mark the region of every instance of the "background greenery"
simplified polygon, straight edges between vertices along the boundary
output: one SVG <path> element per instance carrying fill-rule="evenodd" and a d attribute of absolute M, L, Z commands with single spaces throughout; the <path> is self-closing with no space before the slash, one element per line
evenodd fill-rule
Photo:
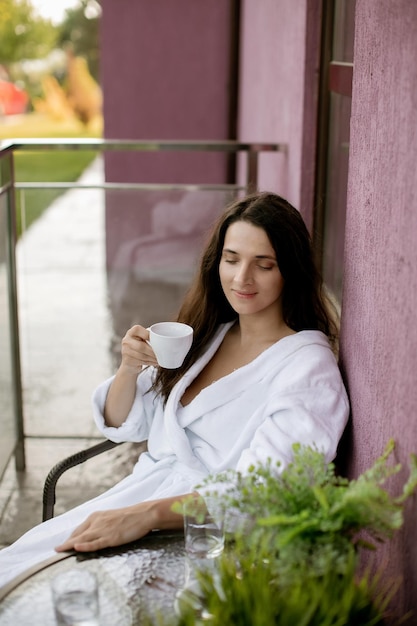
<path fill-rule="evenodd" d="M 97 84 L 99 72 L 99 16 L 99 4 L 98 0 L 80 0 L 76 8 L 68 9 L 61 24 L 55 25 L 50 21 L 37 15 L 29 0 L 0 0 L 0 77 L 14 83 L 28 93 L 30 100 L 27 115 L 0 117 L 0 139 L 29 138 L 79 138 L 100 137 L 102 132 L 102 120 L 98 110 L 100 103 L 100 96 Z M 83 150 L 60 151 L 44 152 L 16 152 L 14 158 L 16 182 L 75 182 L 97 154 Z M 24 227 L 28 228 L 63 190 L 29 190 L 16 195 L 18 236 Z M 68 62 L 65 68 L 55 69 L 48 61 L 48 55 L 57 51 L 66 53 Z M 27 61 L 39 63 L 27 65 Z"/>
<path fill-rule="evenodd" d="M 70 47 L 75 56 L 81 56 L 86 59 L 90 71 L 95 80 L 99 82 L 99 13 L 93 17 L 88 10 L 89 0 L 79 0 L 79 5 L 75 8 L 66 10 L 65 18 L 61 24 L 55 25 L 48 20 L 37 16 L 29 0 L 0 0 L 0 63 L 11 75 L 14 80 L 14 66 L 24 60 L 43 59 L 53 50 L 57 48 L 63 49 Z M 31 87 L 26 84 L 26 88 Z"/>
<path fill-rule="evenodd" d="M 26 59 L 42 58 L 48 54 L 56 45 L 59 35 L 59 29 L 53 26 L 49 21 L 36 17 L 32 6 L 28 0 L 1 0 L 0 5 L 0 63 L 8 69 L 11 64 Z"/>
<path fill-rule="evenodd" d="M 16 152 L 14 157 L 15 175 L 16 182 L 73 182 L 77 180 L 84 170 L 96 156 L 96 151 L 70 150 L 68 151 Z M 0 124 L 0 139 L 27 138 L 87 138 L 100 136 L 99 129 L 85 128 L 82 124 L 57 122 L 52 119 L 35 114 L 29 114 L 22 117 L 11 125 Z M 56 197 L 62 194 L 63 190 L 46 190 L 28 190 L 16 194 L 16 216 L 18 237 L 22 232 L 23 227 L 27 229 L 42 213 Z"/>

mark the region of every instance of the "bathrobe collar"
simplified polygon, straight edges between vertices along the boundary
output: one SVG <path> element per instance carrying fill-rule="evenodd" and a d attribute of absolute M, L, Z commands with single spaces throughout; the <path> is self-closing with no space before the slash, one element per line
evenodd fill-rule
<path fill-rule="evenodd" d="M 247 387 L 258 383 L 275 372 L 279 363 L 304 345 L 315 343 L 330 348 L 327 338 L 321 331 L 304 331 L 285 337 L 268 348 L 250 363 L 213 383 L 199 393 L 189 406 L 194 419 L 219 407 L 223 404 L 229 403 Z M 206 471 L 201 462 L 194 454 L 184 428 L 179 423 L 177 414 L 182 396 L 188 386 L 196 377 L 215 354 L 227 332 L 235 322 L 233 321 L 220 326 L 209 347 L 203 355 L 197 360 L 173 388 L 167 400 L 164 413 L 165 426 L 169 438 L 175 441 L 176 456 L 182 462 L 196 470 Z"/>

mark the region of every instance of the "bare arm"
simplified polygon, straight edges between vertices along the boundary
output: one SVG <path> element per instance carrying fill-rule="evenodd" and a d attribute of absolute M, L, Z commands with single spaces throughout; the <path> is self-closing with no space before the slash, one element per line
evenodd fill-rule
<path fill-rule="evenodd" d="M 96 512 L 89 516 L 85 522 L 78 527 L 64 543 L 54 549 L 58 552 L 76 550 L 82 552 L 99 550 L 108 547 L 118 546 L 139 539 L 155 529 L 180 529 L 183 525 L 183 516 L 172 511 L 173 504 L 190 497 L 191 493 L 186 495 L 145 502 L 120 509 Z"/>
<path fill-rule="evenodd" d="M 131 408 L 135 398 L 137 377 L 144 365 L 157 365 L 156 358 L 152 349 L 146 342 L 149 337 L 149 331 L 141 325 L 134 325 L 126 334 L 122 341 L 122 359 L 121 364 L 111 385 L 108 393 L 104 410 L 104 418 L 107 426 L 118 427 L 124 422 Z"/>

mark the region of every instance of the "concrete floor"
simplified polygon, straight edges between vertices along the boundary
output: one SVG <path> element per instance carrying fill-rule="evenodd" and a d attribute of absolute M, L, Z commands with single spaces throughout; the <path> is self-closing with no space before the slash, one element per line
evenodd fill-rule
<path fill-rule="evenodd" d="M 95 444 L 91 439 L 73 438 L 75 439 L 34 437 L 26 439 L 26 458 L 27 468 L 25 472 L 16 472 L 13 460 L 9 465 L 0 483 L 0 548 L 9 545 L 29 529 L 42 521 L 42 498 L 44 481 L 53 465 L 67 456 Z M 55 515 L 63 512 L 103 492 L 128 474 L 140 451 L 139 444 L 124 444 L 64 473 L 58 483 L 56 493 Z"/>
<path fill-rule="evenodd" d="M 104 249 L 103 236 L 104 205 L 102 191 L 93 189 L 86 192 L 68 191 L 58 198 L 26 233 L 19 244 L 17 251 L 22 368 L 24 397 L 26 472 L 17 473 L 12 458 L 0 482 L 0 547 L 8 545 L 41 520 L 43 484 L 50 469 L 59 461 L 71 454 L 96 443 L 100 435 L 92 421 L 90 403 L 91 394 L 96 385 L 111 374 L 114 368 L 110 346 L 113 340 L 107 304 L 103 265 Z M 58 482 L 56 514 L 106 490 L 129 472 L 138 455 L 138 445 L 125 444 L 68 471 Z M 83 182 L 101 182 L 103 178 L 102 163 L 98 158 L 83 175 Z M 80 193 L 84 193 L 83 202 L 79 203 Z"/>

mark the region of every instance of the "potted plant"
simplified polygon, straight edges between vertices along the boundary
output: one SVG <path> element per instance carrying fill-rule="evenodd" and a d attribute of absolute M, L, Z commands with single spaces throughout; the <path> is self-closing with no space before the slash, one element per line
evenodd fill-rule
<path fill-rule="evenodd" d="M 213 626 L 267 626 L 271 625 L 300 626 L 367 626 L 383 624 L 392 591 L 380 591 L 378 577 L 358 573 L 358 557 L 361 548 L 374 549 L 377 542 L 388 539 L 403 524 L 403 504 L 417 487 L 417 457 L 411 456 L 410 475 L 399 497 L 391 496 L 384 486 L 387 479 L 400 470 L 400 466 L 388 465 L 388 460 L 395 443 L 390 441 L 381 457 L 366 471 L 354 481 L 336 475 L 334 464 L 326 464 L 322 454 L 310 448 L 295 445 L 293 462 L 283 470 L 271 464 L 251 468 L 247 475 L 230 472 L 208 478 L 204 487 L 212 490 L 212 495 L 222 493 L 222 500 L 237 523 L 228 538 L 227 548 L 218 560 L 215 575 L 209 570 L 198 571 L 199 587 L 198 595 L 191 590 L 183 595 L 180 614 L 173 623 L 179 626 L 206 624 Z M 363 539 L 363 530 L 371 538 L 365 543 Z"/>

